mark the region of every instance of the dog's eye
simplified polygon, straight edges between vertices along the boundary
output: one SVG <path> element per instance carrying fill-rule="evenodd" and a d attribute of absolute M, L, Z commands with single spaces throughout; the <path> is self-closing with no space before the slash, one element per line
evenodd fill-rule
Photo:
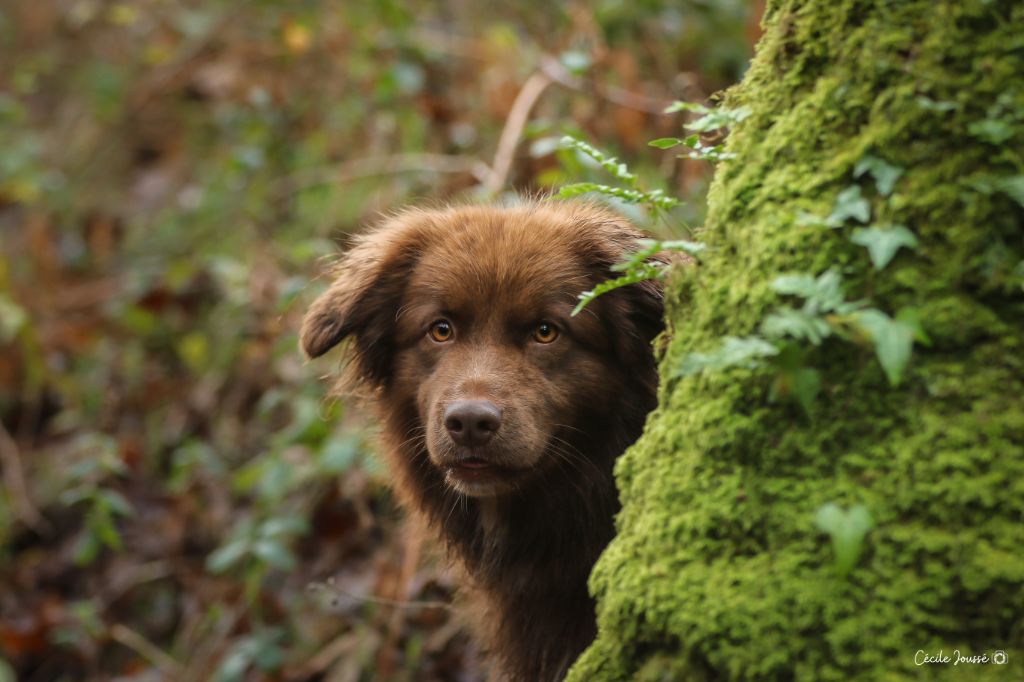
<path fill-rule="evenodd" d="M 534 339 L 538 342 L 544 344 L 548 344 L 554 341 L 558 336 L 558 329 L 553 325 L 543 321 L 534 331 Z"/>
<path fill-rule="evenodd" d="M 429 335 L 435 342 L 445 342 L 450 340 L 453 335 L 453 327 L 449 321 L 442 319 L 434 322 L 429 329 Z"/>

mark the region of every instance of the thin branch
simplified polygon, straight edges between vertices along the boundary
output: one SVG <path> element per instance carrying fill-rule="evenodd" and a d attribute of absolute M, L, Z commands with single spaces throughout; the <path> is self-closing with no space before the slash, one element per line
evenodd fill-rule
<path fill-rule="evenodd" d="M 172 679 L 181 679 L 182 665 L 161 649 L 141 635 L 120 623 L 116 623 L 110 629 L 110 635 L 112 639 L 134 651 L 152 663 L 165 675 Z"/>
<path fill-rule="evenodd" d="M 479 182 L 484 182 L 491 174 L 490 168 L 480 160 L 465 156 L 424 153 L 408 153 L 356 159 L 333 166 L 308 170 L 283 178 L 274 184 L 273 190 L 279 198 L 304 190 L 325 185 L 340 183 L 364 177 L 415 172 L 458 174 L 470 174 Z"/>
<path fill-rule="evenodd" d="M 487 194 L 496 195 L 506 183 L 515 152 L 529 117 L 530 112 L 544 90 L 551 84 L 552 80 L 544 73 L 536 72 L 528 79 L 519 92 L 510 110 L 500 138 L 494 160 L 491 165 L 491 173 L 484 185 Z"/>
<path fill-rule="evenodd" d="M 46 526 L 46 521 L 33 502 L 26 483 L 18 446 L 4 425 L 0 421 L 0 462 L 3 468 L 3 479 L 12 503 L 14 515 L 31 528 L 38 532 Z"/>
<path fill-rule="evenodd" d="M 338 659 L 348 654 L 360 644 L 362 636 L 360 632 L 347 631 L 323 647 L 304 663 L 295 672 L 288 675 L 287 679 L 304 680 L 314 677 L 325 671 Z"/>
<path fill-rule="evenodd" d="M 590 95 L 596 95 L 612 103 L 622 107 L 654 114 L 663 114 L 665 108 L 672 102 L 625 90 L 614 86 L 595 83 L 591 84 L 573 75 L 555 58 L 547 56 L 541 60 L 540 71 L 550 79 L 562 86 L 572 90 Z"/>

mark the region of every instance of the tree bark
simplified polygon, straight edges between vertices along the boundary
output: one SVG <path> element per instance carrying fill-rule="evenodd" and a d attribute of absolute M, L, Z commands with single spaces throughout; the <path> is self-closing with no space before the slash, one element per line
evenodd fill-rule
<path fill-rule="evenodd" d="M 732 131 L 726 148 L 736 156 L 720 165 L 710 194 L 703 263 L 672 275 L 668 293 L 669 342 L 662 361 L 660 402 L 640 440 L 619 460 L 616 473 L 623 503 L 616 537 L 596 566 L 589 583 L 599 602 L 599 636 L 570 672 L 570 680 L 786 680 L 1017 679 L 1024 675 L 1024 52 L 1024 2 L 1009 0 L 774 0 L 767 8 L 764 35 L 745 80 L 726 96 L 728 107 L 748 106 L 752 114 Z M 756 335 L 764 317 L 787 302 L 771 285 L 783 273 L 821 274 L 832 267 L 842 275 L 846 300 L 866 299 L 882 312 L 916 311 L 929 343 L 918 342 L 899 385 L 891 385 L 871 346 L 854 332 L 806 346 L 805 365 L 819 373 L 821 389 L 808 411 L 780 396 L 779 375 L 769 364 L 678 377 L 684 357 L 720 346 L 722 337 Z M 860 222 L 853 217 L 832 228 L 822 225 L 843 190 L 856 184 L 870 204 L 869 225 L 904 224 L 917 238 L 917 248 L 901 248 L 886 268 L 875 269 L 866 248 L 850 240 Z M 815 513 L 829 502 L 846 509 L 863 504 L 875 521 L 850 572 L 838 571 L 831 538 L 815 525 Z M 919 651 L 933 656 L 1006 654 L 1007 663 L 923 663 Z M 871 171 L 854 173 L 866 157 L 901 172 L 889 194 Z"/>

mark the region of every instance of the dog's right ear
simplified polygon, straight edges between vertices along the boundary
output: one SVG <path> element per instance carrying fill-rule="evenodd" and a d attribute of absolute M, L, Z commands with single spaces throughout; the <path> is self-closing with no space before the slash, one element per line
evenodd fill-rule
<path fill-rule="evenodd" d="M 361 237 L 334 268 L 334 281 L 328 289 L 315 300 L 305 315 L 300 332 L 300 347 L 309 358 L 319 357 L 349 337 L 354 337 L 355 357 L 361 377 L 377 382 L 386 380 L 388 351 L 393 343 L 393 327 L 408 278 L 424 241 L 422 226 L 413 214 L 407 214 L 393 219 L 381 227 Z"/>

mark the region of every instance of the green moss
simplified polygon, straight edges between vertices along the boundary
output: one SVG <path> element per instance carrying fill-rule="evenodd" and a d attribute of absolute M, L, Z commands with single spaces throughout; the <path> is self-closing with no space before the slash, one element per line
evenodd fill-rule
<path fill-rule="evenodd" d="M 619 534 L 593 571 L 591 586 L 599 601 L 599 637 L 571 671 L 571 680 L 789 680 L 1015 679 L 1024 673 L 1024 294 L 993 274 L 993 245 L 1001 263 L 1024 259 L 1024 208 L 1005 195 L 975 190 L 971 179 L 1024 174 L 1024 23 L 1024 4 L 1010 0 L 779 0 L 769 5 L 764 38 L 746 79 L 728 98 L 754 110 L 728 141 L 737 158 L 720 166 L 712 189 L 706 231 L 709 254 L 701 267 L 676 275 L 669 290 L 671 339 L 664 361 L 661 401 L 640 441 L 620 460 L 617 471 L 624 506 L 618 520 Z M 809 418 L 791 404 L 771 402 L 769 372 L 743 369 L 673 380 L 670 374 L 687 353 L 712 349 L 722 335 L 748 335 L 780 301 L 768 285 L 780 272 L 820 272 L 834 265 L 842 269 L 849 299 L 866 297 L 890 314 L 907 306 L 918 308 L 931 345 L 917 348 L 900 388 L 890 388 L 870 349 L 833 339 L 811 353 L 808 362 L 822 373 L 823 389 Z M 800 210 L 826 216 L 841 188 L 859 181 L 878 221 L 906 224 L 921 240 L 918 251 L 902 250 L 884 271 L 874 272 L 864 249 L 848 241 L 853 225 L 834 230 L 803 226 L 796 219 Z M 865 503 L 876 521 L 858 565 L 844 578 L 835 570 L 830 540 L 814 526 L 814 511 L 829 501 L 844 507 Z M 904 170 L 891 197 L 878 196 L 869 178 L 853 179 L 852 168 L 868 152 Z M 914 665 L 914 653 L 958 649 L 966 655 L 1006 650 L 1009 665 Z M 1012 137 L 993 145 L 971 124 L 994 119 Z"/>

